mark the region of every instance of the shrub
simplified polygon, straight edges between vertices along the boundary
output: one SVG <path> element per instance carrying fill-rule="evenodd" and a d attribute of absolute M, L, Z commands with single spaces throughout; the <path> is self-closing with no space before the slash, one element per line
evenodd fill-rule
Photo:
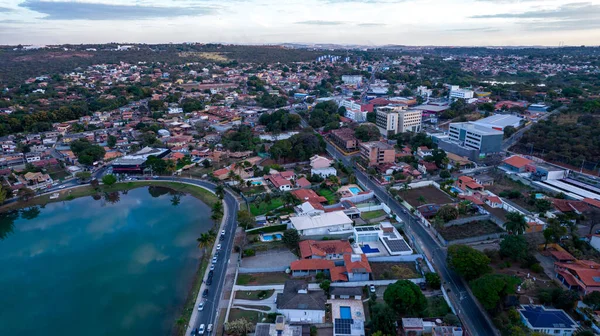
<path fill-rule="evenodd" d="M 243 251 L 243 255 L 244 257 L 248 257 L 255 256 L 256 252 L 254 249 L 247 249 Z"/>
<path fill-rule="evenodd" d="M 535 263 L 529 267 L 531 271 L 535 273 L 539 273 L 543 272 L 543 268 L 539 263 Z"/>
<path fill-rule="evenodd" d="M 429 272 L 430 273 L 426 273 L 425 276 L 426 282 L 429 287 L 433 289 L 439 289 L 441 286 L 441 281 L 440 277 L 437 273 Z"/>

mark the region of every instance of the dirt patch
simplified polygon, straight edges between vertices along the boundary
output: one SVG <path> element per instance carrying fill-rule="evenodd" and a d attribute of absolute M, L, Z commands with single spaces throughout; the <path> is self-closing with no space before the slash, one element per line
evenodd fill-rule
<path fill-rule="evenodd" d="M 451 241 L 461 239 L 481 236 L 484 235 L 496 233 L 500 233 L 505 232 L 499 226 L 494 223 L 490 221 L 475 221 L 460 225 L 454 225 L 449 227 L 445 227 L 437 230 L 447 241 Z"/>
<path fill-rule="evenodd" d="M 399 196 L 401 197 L 411 205 L 415 207 L 425 204 L 437 204 L 442 205 L 447 204 L 453 202 L 452 198 L 442 191 L 438 189 L 433 186 L 428 186 L 419 188 L 407 190 L 406 192 L 402 191 L 399 192 Z M 424 199 L 419 198 L 423 197 Z"/>
<path fill-rule="evenodd" d="M 221 53 L 217 52 L 180 52 L 177 56 L 184 58 L 199 58 L 213 61 L 218 62 L 225 62 L 229 60 L 228 58 Z"/>
<path fill-rule="evenodd" d="M 412 279 L 421 277 L 416 268 L 414 263 L 406 263 L 384 262 L 370 262 L 373 276 L 375 280 L 403 279 Z"/>

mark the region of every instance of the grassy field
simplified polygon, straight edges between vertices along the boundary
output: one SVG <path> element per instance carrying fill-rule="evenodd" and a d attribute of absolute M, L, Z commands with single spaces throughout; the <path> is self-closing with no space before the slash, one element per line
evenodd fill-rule
<path fill-rule="evenodd" d="M 428 305 L 426 313 L 425 312 L 426 317 L 433 318 L 442 318 L 447 314 L 451 312 L 449 307 L 443 296 L 433 296 L 431 297 L 427 297 L 427 301 Z"/>
<path fill-rule="evenodd" d="M 290 279 L 290 276 L 284 272 L 274 272 L 270 273 L 263 273 L 243 274 L 239 274 L 237 280 L 236 285 L 258 285 L 279 284 L 283 284 L 285 281 Z"/>
<path fill-rule="evenodd" d="M 254 324 L 261 321 L 262 319 L 263 318 L 258 316 L 263 316 L 266 314 L 253 311 L 244 310 L 240 309 L 232 308 L 229 315 L 228 320 L 230 321 L 234 321 L 239 319 L 244 318 L 248 321 Z"/>
<path fill-rule="evenodd" d="M 281 199 L 275 198 L 277 199 L 272 199 L 270 203 L 262 202 L 258 203 L 252 203 L 250 206 L 250 210 L 252 214 L 252 215 L 256 216 L 263 215 L 280 207 L 283 205 L 283 201 Z"/>
<path fill-rule="evenodd" d="M 418 273 L 414 263 L 410 262 L 405 263 L 395 262 L 372 262 L 370 264 L 372 269 L 372 273 L 375 280 L 403 279 L 412 279 L 421 277 L 421 273 Z"/>
<path fill-rule="evenodd" d="M 270 297 L 274 292 L 274 290 L 266 290 L 262 291 L 236 291 L 235 299 L 254 300 L 262 300 Z"/>
<path fill-rule="evenodd" d="M 324 188 L 317 190 L 317 194 L 326 198 L 329 204 L 333 204 L 335 203 L 337 199 L 335 193 L 329 189 Z"/>
<path fill-rule="evenodd" d="M 489 234 L 506 232 L 494 223 L 490 221 L 474 221 L 476 222 L 471 222 L 461 225 L 456 225 L 439 229 L 438 228 L 438 232 L 448 241 L 456 240 L 460 239 L 480 236 Z"/>
<path fill-rule="evenodd" d="M 0 209 L 2 211 L 37 205 L 43 205 L 55 202 L 59 202 L 66 201 L 81 197 L 90 196 L 99 193 L 104 193 L 129 190 L 142 187 L 156 185 L 166 187 L 171 189 L 189 194 L 199 199 L 211 207 L 219 199 L 212 193 L 200 187 L 175 182 L 161 181 L 138 181 L 136 182 L 127 182 L 117 183 L 111 186 L 101 185 L 98 191 L 88 185 L 81 186 L 74 188 L 57 192 L 60 196 L 56 199 L 50 199 L 50 194 L 43 195 L 32 199 L 27 202 L 23 202 L 19 201 L 14 203 L 3 205 Z"/>
<path fill-rule="evenodd" d="M 387 214 L 384 210 L 374 210 L 376 211 L 361 212 L 360 216 L 365 220 L 370 220 L 384 216 L 388 215 Z"/>

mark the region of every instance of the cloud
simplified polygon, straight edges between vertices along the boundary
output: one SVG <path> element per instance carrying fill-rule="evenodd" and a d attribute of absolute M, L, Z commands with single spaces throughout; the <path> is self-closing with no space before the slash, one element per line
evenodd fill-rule
<path fill-rule="evenodd" d="M 127 20 L 176 17 L 183 16 L 205 15 L 213 13 L 215 9 L 212 7 L 202 6 L 186 7 L 162 7 L 147 5 L 142 6 L 126 5 L 119 5 L 96 3 L 89 3 L 66 1 L 51 2 L 36 0 L 29 0 L 20 4 L 20 6 L 39 13 L 45 14 L 44 19 L 51 20 Z"/>
<path fill-rule="evenodd" d="M 389 3 L 393 4 L 394 3 L 400 3 L 409 1 L 411 0 L 324 0 L 325 3 L 333 4 L 340 3 L 359 3 L 374 4 Z"/>
<path fill-rule="evenodd" d="M 477 19 L 514 19 L 527 30 L 542 31 L 581 30 L 588 30 L 600 28 L 600 22 L 597 21 L 600 16 L 600 5 L 596 5 L 589 2 L 583 3 L 572 3 L 563 5 L 553 9 L 544 9 L 528 11 L 517 13 L 502 13 L 496 14 L 471 16 L 470 18 Z"/>
<path fill-rule="evenodd" d="M 0 7 L 0 13 L 6 13 L 11 12 L 15 9 L 4 7 Z"/>
<path fill-rule="evenodd" d="M 589 3 L 570 3 L 551 10 L 544 10 L 530 11 L 518 13 L 502 13 L 496 14 L 471 16 L 470 18 L 479 19 L 505 18 L 528 19 L 549 19 L 572 20 L 586 18 L 597 18 L 600 14 L 600 5 L 594 5 L 588 2 Z"/>
<path fill-rule="evenodd" d="M 295 24 L 310 25 L 329 26 L 338 25 L 342 25 L 346 23 L 342 21 L 336 21 L 316 20 L 307 20 L 309 21 L 305 21 L 295 22 Z"/>
<path fill-rule="evenodd" d="M 500 28 L 492 27 L 478 27 L 476 28 L 463 28 L 449 29 L 446 31 L 455 32 L 497 32 L 502 30 Z"/>
<path fill-rule="evenodd" d="M 362 27 L 374 27 L 387 26 L 387 24 L 383 23 L 359 23 L 361 24 L 357 24 L 357 26 Z"/>

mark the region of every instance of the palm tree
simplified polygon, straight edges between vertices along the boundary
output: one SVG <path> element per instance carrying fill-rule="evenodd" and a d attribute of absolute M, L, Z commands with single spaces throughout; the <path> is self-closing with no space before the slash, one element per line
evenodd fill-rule
<path fill-rule="evenodd" d="M 417 200 L 420 204 L 424 204 L 426 201 L 425 197 L 422 195 L 420 195 L 417 199 Z"/>
<path fill-rule="evenodd" d="M 221 202 L 219 201 L 213 205 L 212 210 L 211 218 L 215 223 L 216 225 L 223 217 L 223 206 Z"/>
<path fill-rule="evenodd" d="M 210 231 L 206 233 L 202 233 L 200 237 L 198 238 L 197 239 L 199 249 L 200 247 L 203 251 L 203 255 L 206 251 L 206 248 L 210 247 L 214 242 L 216 235 L 214 231 L 210 229 Z"/>
<path fill-rule="evenodd" d="M 296 199 L 295 198 L 291 193 L 287 192 L 282 195 L 282 199 L 286 207 L 289 205 L 293 205 Z"/>
<path fill-rule="evenodd" d="M 523 234 L 529 226 L 523 214 L 516 212 L 509 212 L 506 216 L 506 221 L 504 224 L 505 229 L 510 233 L 519 234 Z"/>
<path fill-rule="evenodd" d="M 225 198 L 224 197 L 225 190 L 223 185 L 220 184 L 215 187 L 215 194 L 221 199 Z"/>

